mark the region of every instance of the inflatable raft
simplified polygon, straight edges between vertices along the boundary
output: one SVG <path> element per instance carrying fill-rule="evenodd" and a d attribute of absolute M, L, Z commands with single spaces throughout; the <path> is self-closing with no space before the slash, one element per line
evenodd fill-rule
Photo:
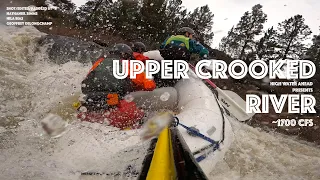
<path fill-rule="evenodd" d="M 209 174 L 214 168 L 217 162 L 221 160 L 231 144 L 233 140 L 233 134 L 231 126 L 228 119 L 224 114 L 222 109 L 214 94 L 212 92 L 202 80 L 197 78 L 193 72 L 188 72 L 190 79 L 184 79 L 179 81 L 174 88 L 177 94 L 176 105 L 177 112 L 176 116 L 180 123 L 177 127 L 181 136 L 188 147 L 189 152 L 193 155 L 199 166 L 205 175 L 209 177 Z M 219 143 L 219 150 L 214 149 L 215 144 L 199 136 L 193 135 L 189 132 L 189 128 L 195 129 L 207 138 Z M 160 92 L 159 95 L 155 95 L 152 97 L 153 101 L 158 98 L 161 99 Z M 170 90 L 171 96 L 175 97 L 174 90 Z M 165 88 L 157 90 L 160 91 L 166 90 Z M 172 104 L 173 99 L 169 100 Z M 161 102 L 162 106 L 163 102 Z"/>
<path fill-rule="evenodd" d="M 190 79 L 181 79 L 174 87 L 177 94 L 176 105 L 177 113 L 176 117 L 183 126 L 178 126 L 178 129 L 186 144 L 197 161 L 203 172 L 207 175 L 213 170 L 215 165 L 223 158 L 226 151 L 227 151 L 233 140 L 233 132 L 228 118 L 231 118 L 225 115 L 223 109 L 215 95 L 210 88 L 206 85 L 202 79 L 198 78 L 194 72 L 190 69 L 188 73 Z M 219 150 L 214 150 L 212 143 L 197 136 L 192 136 L 184 126 L 197 129 L 198 132 L 216 142 L 220 142 Z M 148 56 L 150 59 L 163 60 L 158 50 L 146 52 L 144 55 Z M 161 101 L 161 95 L 158 101 Z M 172 102 L 168 103 L 172 105 Z"/>
<path fill-rule="evenodd" d="M 192 154 L 197 161 L 201 169 L 206 176 L 213 170 L 215 165 L 223 158 L 226 151 L 227 151 L 233 140 L 233 132 L 227 116 L 224 115 L 223 109 L 213 93 L 202 80 L 197 77 L 195 73 L 190 70 L 188 73 L 189 79 L 180 79 L 174 87 L 170 87 L 160 88 L 150 92 L 146 91 L 134 92 L 130 94 L 137 105 L 143 108 L 147 111 L 156 111 L 160 109 L 164 109 L 176 112 L 175 118 L 179 120 L 180 125 L 176 126 L 185 143 L 188 147 L 190 154 Z M 133 146 L 142 142 L 138 135 L 143 130 L 139 129 L 133 130 L 126 130 L 125 137 L 131 136 L 126 145 L 125 148 L 129 148 L 129 144 Z M 212 140 L 215 142 L 219 143 L 219 148 L 215 150 L 215 144 L 198 136 L 191 134 L 185 127 L 195 129 L 208 139 Z M 118 147 L 119 151 L 125 147 L 121 146 L 126 142 L 123 141 L 119 143 L 114 142 L 113 147 Z M 160 58 L 153 56 L 153 59 Z M 158 56 L 157 51 L 154 55 Z"/>

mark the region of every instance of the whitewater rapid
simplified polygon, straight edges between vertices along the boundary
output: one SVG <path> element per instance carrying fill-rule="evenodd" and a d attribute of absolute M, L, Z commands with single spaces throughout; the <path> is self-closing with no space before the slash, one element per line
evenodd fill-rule
<path fill-rule="evenodd" d="M 36 43 L 42 34 L 31 26 L 18 28 L 0 25 L 0 32 L 0 174 L 0 179 L 16 180 L 14 179 L 33 180 L 66 180 L 79 179 L 80 173 L 86 171 L 96 171 L 103 172 L 140 170 L 143 155 L 142 151 L 146 151 L 147 145 L 142 143 L 135 147 L 129 147 L 128 142 L 138 141 L 138 134 L 127 134 L 124 139 L 118 139 L 118 133 L 113 128 L 90 123 L 81 123 L 75 120 L 74 111 L 71 105 L 76 99 L 80 92 L 80 83 L 87 73 L 91 63 L 68 62 L 60 65 L 51 62 L 47 54 L 45 45 L 40 47 Z M 218 163 L 215 169 L 210 175 L 210 179 L 229 180 L 271 180 L 275 179 L 288 180 L 320 180 L 320 148 L 312 144 L 298 140 L 291 136 L 287 136 L 273 132 L 267 132 L 235 121 L 231 121 L 234 130 L 235 140 L 223 161 Z M 68 127 L 68 139 L 63 135 L 59 138 L 54 139 L 47 136 L 41 128 L 40 120 L 49 113 L 58 114 L 70 123 Z M 113 149 L 114 145 L 121 145 L 125 150 L 118 152 Z M 91 137 L 90 142 L 82 141 L 83 137 Z M 125 164 L 129 162 L 133 165 L 129 169 Z M 61 145 L 68 147 L 61 149 Z"/>

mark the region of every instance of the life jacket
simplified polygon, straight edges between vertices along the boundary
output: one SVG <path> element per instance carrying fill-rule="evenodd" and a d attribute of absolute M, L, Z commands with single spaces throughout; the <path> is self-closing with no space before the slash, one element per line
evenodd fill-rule
<path fill-rule="evenodd" d="M 109 125 L 122 129 L 133 128 L 135 124 L 141 120 L 144 115 L 144 111 L 137 107 L 135 103 L 124 99 L 128 92 L 132 92 L 137 90 L 137 80 L 131 80 L 130 78 L 120 79 L 115 78 L 113 74 L 113 59 L 106 59 L 104 57 L 100 58 L 94 63 L 87 76 L 82 82 L 82 93 L 87 94 L 87 100 L 81 105 L 86 107 L 87 111 L 83 112 L 79 112 L 77 116 L 80 120 L 84 121 L 102 123 L 106 123 Z M 147 85 L 149 84 L 143 81 L 142 84 L 148 89 L 153 89 Z M 119 68 L 123 68 L 121 62 Z M 139 73 L 138 77 L 142 76 Z"/>
<path fill-rule="evenodd" d="M 90 77 L 96 79 L 96 81 L 100 79 L 107 80 L 101 82 L 107 85 L 114 87 L 113 83 L 123 86 L 122 88 L 118 86 L 117 85 L 116 89 L 111 89 L 113 91 L 117 90 L 119 88 L 120 88 L 127 91 L 123 92 L 123 93 L 140 90 L 153 91 L 156 87 L 156 85 L 154 81 L 146 78 L 146 76 L 144 72 L 137 75 L 135 79 L 127 78 L 123 80 L 117 79 L 113 76 L 112 72 L 113 64 L 112 60 L 107 60 L 106 61 L 104 57 L 101 57 L 94 63 L 91 69 L 90 69 L 86 79 L 90 79 Z M 136 60 L 140 60 L 144 62 L 149 59 L 149 58 L 139 53 L 135 53 L 135 58 Z M 106 77 L 97 77 L 99 73 L 95 73 L 95 71 L 102 71 L 101 75 Z M 128 71 L 129 78 L 130 76 L 130 65 Z M 132 83 L 128 83 L 128 79 L 130 79 Z M 90 87 L 96 88 L 95 84 Z M 97 85 L 98 86 L 103 88 L 105 86 Z M 129 86 L 133 87 L 131 88 L 125 88 Z M 105 82 L 107 81 L 108 83 Z M 96 91 L 98 90 L 93 90 Z"/>
<path fill-rule="evenodd" d="M 166 42 L 165 45 L 165 46 L 169 45 L 169 44 L 173 46 L 184 47 L 188 50 L 190 49 L 189 44 L 189 40 L 191 40 L 187 37 L 183 35 L 174 35 L 170 37 L 169 37 Z"/>
<path fill-rule="evenodd" d="M 146 75 L 143 71 L 142 73 L 138 74 L 135 79 L 131 79 L 132 81 L 135 85 L 136 90 L 140 90 L 151 91 L 155 89 L 156 88 L 156 84 L 154 80 L 148 79 L 147 80 Z M 143 63 L 147 62 L 145 61 L 150 59 L 149 58 L 140 53 L 136 52 L 134 52 L 133 55 L 135 59 L 135 60 L 139 60 L 143 62 Z M 130 73 L 129 74 L 130 76 Z"/>

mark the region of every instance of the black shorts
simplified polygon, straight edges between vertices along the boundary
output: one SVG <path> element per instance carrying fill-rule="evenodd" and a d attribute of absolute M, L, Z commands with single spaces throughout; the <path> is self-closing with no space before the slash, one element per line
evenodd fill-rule
<path fill-rule="evenodd" d="M 173 60 L 171 61 L 178 60 L 184 60 L 187 62 L 189 62 L 191 54 L 190 53 L 186 47 L 180 47 L 169 45 L 168 44 L 165 48 L 160 50 L 160 53 L 164 60 Z M 180 80 L 178 79 L 161 79 L 161 71 L 153 77 L 157 85 L 157 87 L 172 87 Z M 172 65 L 168 67 L 173 67 L 173 65 Z"/>
<path fill-rule="evenodd" d="M 188 62 L 190 59 L 191 54 L 187 48 L 185 47 L 180 47 L 171 45 L 167 45 L 165 48 L 160 50 L 160 53 L 162 57 L 166 60 L 184 60 Z"/>

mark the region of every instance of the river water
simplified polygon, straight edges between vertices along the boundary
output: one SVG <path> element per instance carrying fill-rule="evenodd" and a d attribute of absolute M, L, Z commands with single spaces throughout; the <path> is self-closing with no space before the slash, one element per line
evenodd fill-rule
<path fill-rule="evenodd" d="M 106 162 L 102 157 L 107 158 L 106 153 L 113 150 L 109 144 L 118 139 L 108 138 L 108 145 L 104 145 L 102 141 L 97 140 L 105 130 L 109 137 L 116 137 L 116 133 L 112 134 L 109 127 L 102 128 L 95 124 L 73 122 L 71 129 L 82 129 L 68 136 L 74 136 L 75 141 L 80 140 L 82 136 L 92 136 L 92 141 L 96 143 L 89 145 L 85 142 L 67 151 L 58 148 L 57 140 L 47 137 L 40 126 L 40 120 L 49 113 L 55 113 L 67 120 L 75 119 L 71 105 L 76 98 L 80 91 L 80 83 L 90 68 L 90 64 L 75 62 L 69 62 L 59 65 L 49 61 L 45 46 L 38 47 L 36 41 L 43 34 L 32 27 L 9 27 L 1 25 L 0 30 L 0 162 L 0 180 L 23 179 L 39 180 L 44 179 L 56 180 L 65 179 L 78 179 L 80 171 L 88 170 L 94 166 L 103 169 L 121 169 L 122 162 L 133 160 L 138 150 L 133 151 L 130 156 L 116 156 L 108 157 L 110 161 Z M 210 175 L 210 179 L 229 180 L 271 180 L 275 179 L 288 180 L 320 180 L 320 148 L 291 136 L 287 136 L 273 132 L 266 132 L 258 128 L 254 128 L 242 123 L 231 121 L 236 139 L 222 162 L 218 163 L 215 169 Z M 97 145 L 106 147 L 106 151 L 98 152 L 93 151 Z M 91 157 L 92 161 L 81 158 L 81 153 Z M 128 135 L 128 140 L 133 141 L 135 137 Z M 66 142 L 67 146 L 74 143 L 74 141 Z M 77 152 L 80 156 L 73 156 Z"/>

